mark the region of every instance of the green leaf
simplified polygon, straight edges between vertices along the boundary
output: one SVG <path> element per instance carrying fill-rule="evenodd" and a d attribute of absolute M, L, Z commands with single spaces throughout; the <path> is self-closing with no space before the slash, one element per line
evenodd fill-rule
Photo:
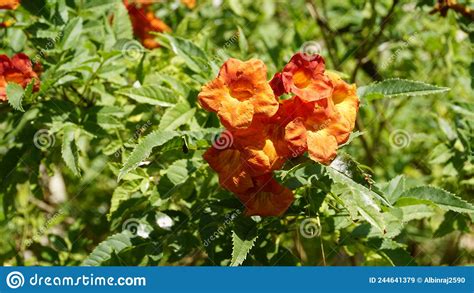
<path fill-rule="evenodd" d="M 409 189 L 403 192 L 400 198 L 413 198 L 431 202 L 446 210 L 451 210 L 456 212 L 465 213 L 474 213 L 474 206 L 461 198 L 445 190 L 432 186 L 422 186 Z"/>
<path fill-rule="evenodd" d="M 119 253 L 125 249 L 131 247 L 132 245 L 131 239 L 133 235 L 130 231 L 126 230 L 122 232 L 109 237 L 98 245 L 86 259 L 82 262 L 81 266 L 99 266 L 110 260 L 114 255 Z"/>
<path fill-rule="evenodd" d="M 134 169 L 145 159 L 149 156 L 151 152 L 154 147 L 160 146 L 174 138 L 180 135 L 178 132 L 172 131 L 155 131 L 145 137 L 142 142 L 137 145 L 133 151 L 120 171 L 118 178 L 119 182 L 123 176 L 129 172 Z"/>
<path fill-rule="evenodd" d="M 185 159 L 181 159 L 176 161 L 172 163 L 168 169 L 167 168 L 166 174 L 168 178 L 172 183 L 176 185 L 180 184 L 184 182 L 189 178 L 189 174 L 196 169 L 192 166 L 192 162 L 189 161 Z"/>
<path fill-rule="evenodd" d="M 239 47 L 241 51 L 244 55 L 247 54 L 248 50 L 248 43 L 244 33 L 241 27 L 239 25 L 238 27 L 238 33 L 239 43 Z"/>
<path fill-rule="evenodd" d="M 350 213 L 352 218 L 354 218 L 356 212 L 362 216 L 366 221 L 379 230 L 380 233 L 385 234 L 385 225 L 384 218 L 381 211 L 381 207 L 376 203 L 375 198 L 381 198 L 380 196 L 367 188 L 355 182 L 345 175 L 331 168 L 326 168 L 331 178 L 336 184 L 333 185 L 334 193 L 336 193 L 342 201 Z"/>
<path fill-rule="evenodd" d="M 68 168 L 72 171 L 75 176 L 79 176 L 80 172 L 77 165 L 78 157 L 77 150 L 75 142 L 75 136 L 76 128 L 73 124 L 69 124 L 64 127 L 63 132 L 64 132 L 63 136 L 62 149 L 62 157 Z"/>
<path fill-rule="evenodd" d="M 14 109 L 23 112 L 25 112 L 22 105 L 22 101 L 24 96 L 24 90 L 19 84 L 10 82 L 12 83 L 7 83 L 6 91 L 8 102 Z"/>
<path fill-rule="evenodd" d="M 118 1 L 120 0 L 96 0 L 92 1 L 85 1 L 84 3 L 84 7 L 85 9 L 96 10 L 99 8 L 109 8 L 106 6 L 110 6 L 115 5 L 120 2 Z"/>
<path fill-rule="evenodd" d="M 66 50 L 69 49 L 76 47 L 79 42 L 79 40 L 82 30 L 83 25 L 83 21 L 81 17 L 76 17 L 69 21 L 69 22 L 64 29 L 64 33 L 63 36 L 61 43 L 62 48 Z"/>
<path fill-rule="evenodd" d="M 140 103 L 147 104 L 164 107 L 170 107 L 175 105 L 178 100 L 176 95 L 169 89 L 159 86 L 152 86 L 144 86 L 137 88 L 130 88 L 126 90 L 119 91 L 118 94 L 126 96 Z"/>
<path fill-rule="evenodd" d="M 454 231 L 461 231 L 466 233 L 470 233 L 469 222 L 469 217 L 452 211 L 449 211 L 445 213 L 443 222 L 439 225 L 438 229 L 434 232 L 433 237 L 442 237 Z"/>
<path fill-rule="evenodd" d="M 196 45 L 190 41 L 182 38 L 177 37 L 173 37 L 169 35 L 162 35 L 162 39 L 166 40 L 169 44 L 174 53 L 183 59 L 188 67 L 195 72 L 201 74 L 206 72 L 210 72 L 211 67 L 212 68 L 208 57 L 204 51 Z"/>
<path fill-rule="evenodd" d="M 435 213 L 434 209 L 430 206 L 423 204 L 415 204 L 413 205 L 409 205 L 400 207 L 403 217 L 402 215 L 402 220 L 404 223 L 408 222 L 412 220 L 417 220 L 425 218 L 428 218 L 434 215 Z"/>
<path fill-rule="evenodd" d="M 255 241 L 258 238 L 256 224 L 252 219 L 242 217 L 236 220 L 234 229 L 232 237 L 233 247 L 232 254 L 232 258 L 230 266 L 237 266 L 241 265 L 254 245 Z"/>
<path fill-rule="evenodd" d="M 185 124 L 193 117 L 196 110 L 195 108 L 191 108 L 187 101 L 181 101 L 171 108 L 167 109 L 162 117 L 161 117 L 158 129 L 163 130 L 174 130 L 181 126 Z"/>
<path fill-rule="evenodd" d="M 405 189 L 405 178 L 403 175 L 399 175 L 394 178 L 388 182 L 381 184 L 379 184 L 381 191 L 383 192 L 390 203 L 393 204 L 398 200 L 402 193 Z"/>
<path fill-rule="evenodd" d="M 139 185 L 138 184 L 134 184 L 130 182 L 126 182 L 126 183 L 116 188 L 115 189 L 112 195 L 109 212 L 107 216 L 109 221 L 111 219 L 111 215 L 117 210 L 120 205 L 120 203 L 130 198 L 133 192 L 138 190 L 139 189 Z"/>
<path fill-rule="evenodd" d="M 393 79 L 389 79 L 363 87 L 358 88 L 358 95 L 362 98 L 369 100 L 379 98 L 386 97 L 390 98 L 398 96 L 408 96 L 425 95 L 441 93 L 451 90 L 449 88 L 436 86 L 424 83 L 425 82 L 415 81 L 395 78 Z"/>
<path fill-rule="evenodd" d="M 381 253 L 386 257 L 386 259 L 390 261 L 393 266 L 416 266 L 417 264 L 414 258 L 405 250 L 401 248 L 396 248 L 398 249 L 381 249 L 380 252 Z"/>
<path fill-rule="evenodd" d="M 133 39 L 133 32 L 132 25 L 130 19 L 128 15 L 128 11 L 123 3 L 118 3 L 114 12 L 114 16 L 112 26 L 115 36 L 116 40 L 125 39 Z"/>
<path fill-rule="evenodd" d="M 236 14 L 240 16 L 242 16 L 244 13 L 244 8 L 242 6 L 241 2 L 238 0 L 229 0 L 229 5 L 232 11 Z"/>

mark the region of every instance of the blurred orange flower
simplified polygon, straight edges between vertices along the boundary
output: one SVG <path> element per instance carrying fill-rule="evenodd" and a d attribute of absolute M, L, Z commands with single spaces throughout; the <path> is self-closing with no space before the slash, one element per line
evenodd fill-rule
<path fill-rule="evenodd" d="M 0 0 L 0 9 L 7 9 L 12 10 L 17 8 L 20 4 L 20 0 Z"/>
<path fill-rule="evenodd" d="M 31 61 L 28 56 L 22 53 L 14 55 L 11 59 L 4 55 L 0 55 L 0 101 L 7 101 L 6 88 L 8 83 L 12 82 L 20 85 L 24 88 L 30 83 L 32 79 L 35 79 L 34 90 L 36 92 L 39 88 L 39 81 L 37 73 L 33 70 Z"/>
<path fill-rule="evenodd" d="M 254 118 L 268 118 L 273 116 L 278 110 L 278 102 L 273 93 L 267 81 L 267 72 L 265 64 L 262 61 L 254 59 L 245 62 L 231 58 L 224 63 L 217 78 L 205 85 L 202 89 L 198 97 L 200 103 L 206 110 L 217 113 L 223 125 L 230 129 L 241 129 L 249 127 Z"/>
<path fill-rule="evenodd" d="M 192 9 L 196 6 L 196 0 L 181 0 L 181 1 L 187 8 Z"/>
<path fill-rule="evenodd" d="M 132 1 L 124 0 L 124 3 L 127 8 L 132 24 L 133 29 L 134 33 L 141 41 L 144 47 L 151 49 L 157 48 L 160 46 L 158 42 L 155 41 L 155 36 L 150 32 L 170 32 L 171 28 L 168 26 L 151 11 L 149 9 L 150 4 L 157 1 L 149 0 Z"/>

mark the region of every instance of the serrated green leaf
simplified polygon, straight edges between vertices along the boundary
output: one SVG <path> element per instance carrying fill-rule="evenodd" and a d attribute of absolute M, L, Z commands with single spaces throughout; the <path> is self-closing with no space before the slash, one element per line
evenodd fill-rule
<path fill-rule="evenodd" d="M 122 177 L 130 171 L 134 169 L 145 159 L 149 156 L 153 148 L 160 146 L 174 138 L 180 135 L 177 131 L 155 131 L 145 137 L 135 148 L 120 171 L 118 178 L 119 182 Z"/>
<path fill-rule="evenodd" d="M 230 266 L 238 266 L 243 263 L 254 244 L 257 237 L 248 240 L 240 238 L 234 231 L 232 236 L 233 242 L 233 247 L 232 258 Z"/>
<path fill-rule="evenodd" d="M 175 93 L 169 89 L 159 86 L 154 86 L 150 85 L 137 88 L 130 88 L 126 90 L 119 91 L 118 94 L 124 95 L 140 103 L 147 104 L 164 107 L 171 107 L 175 105 L 178 100 Z"/>
<path fill-rule="evenodd" d="M 23 112 L 25 112 L 22 105 L 22 101 L 24 96 L 24 90 L 19 84 L 15 83 L 8 83 L 6 88 L 6 92 L 8 100 L 8 103 L 16 110 Z"/>
<path fill-rule="evenodd" d="M 393 79 L 389 79 L 363 87 L 358 88 L 358 95 L 362 98 L 369 99 L 375 99 L 385 97 L 389 98 L 399 96 L 405 96 L 424 95 L 435 94 L 445 92 L 451 89 L 444 87 L 440 87 L 428 84 L 423 82 L 395 78 Z"/>
<path fill-rule="evenodd" d="M 72 171 L 75 176 L 79 176 L 80 172 L 77 166 L 78 157 L 77 150 L 75 142 L 75 138 L 76 126 L 69 124 L 64 127 L 63 132 L 63 139 L 61 151 L 62 157 L 68 168 Z"/>
<path fill-rule="evenodd" d="M 230 266 L 239 266 L 246 259 L 248 254 L 252 248 L 258 236 L 257 233 L 256 223 L 252 219 L 248 218 L 240 218 L 237 220 L 235 220 L 235 225 L 232 237 L 233 247 L 232 254 L 232 258 Z"/>
<path fill-rule="evenodd" d="M 385 234 L 385 224 L 383 215 L 381 211 L 381 208 L 374 199 L 381 197 L 364 186 L 357 183 L 350 178 L 336 170 L 328 167 L 327 170 L 331 178 L 336 184 L 332 185 L 335 192 L 343 202 L 354 219 L 356 211 L 360 215 L 373 226 L 378 229 L 379 233 Z"/>
<path fill-rule="evenodd" d="M 61 43 L 62 48 L 66 50 L 72 48 L 76 47 L 78 43 L 82 32 L 83 22 L 82 18 L 78 17 L 71 19 L 65 27 Z"/>
<path fill-rule="evenodd" d="M 131 247 L 132 243 L 131 239 L 133 235 L 130 231 L 126 230 L 122 232 L 109 237 L 98 245 L 87 258 L 83 261 L 81 265 L 86 266 L 99 266 L 108 261 L 112 258 L 113 254 L 117 254 L 127 248 Z"/>
<path fill-rule="evenodd" d="M 455 195 L 445 190 L 432 186 L 422 186 L 409 189 L 402 193 L 401 198 L 413 198 L 417 199 L 431 202 L 444 209 L 462 213 L 474 213 L 474 206 L 470 203 Z"/>
<path fill-rule="evenodd" d="M 194 115 L 196 109 L 191 107 L 187 101 L 180 101 L 174 106 L 166 110 L 162 117 L 161 116 L 160 123 L 158 129 L 163 130 L 174 130 L 183 125 L 187 123 Z"/>

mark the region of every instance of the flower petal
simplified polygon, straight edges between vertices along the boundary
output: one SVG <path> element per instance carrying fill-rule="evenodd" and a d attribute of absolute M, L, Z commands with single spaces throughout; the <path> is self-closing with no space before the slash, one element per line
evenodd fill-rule
<path fill-rule="evenodd" d="M 4 9 L 13 10 L 17 8 L 20 4 L 20 0 L 0 0 L 0 9 Z"/>
<path fill-rule="evenodd" d="M 241 152 L 235 149 L 227 149 L 221 150 L 211 147 L 205 153 L 203 157 L 209 164 L 213 170 L 217 172 L 219 176 L 219 183 L 225 188 L 234 193 L 243 192 L 254 186 L 248 170 L 247 166 L 241 157 Z"/>
<path fill-rule="evenodd" d="M 332 135 L 325 129 L 314 132 L 312 131 L 307 131 L 307 138 L 308 150 L 310 158 L 323 164 L 328 164 L 336 157 L 336 153 L 338 146 L 336 138 Z"/>
<path fill-rule="evenodd" d="M 282 83 L 286 93 L 290 92 L 298 96 L 303 100 L 307 102 L 311 102 L 327 98 L 331 96 L 333 87 L 331 81 L 324 73 L 325 68 L 324 59 L 318 55 L 307 58 L 303 53 L 296 53 L 282 71 L 281 77 Z M 274 83 L 278 85 L 277 79 Z"/>
<path fill-rule="evenodd" d="M 279 216 L 285 212 L 294 200 L 293 194 L 291 190 L 279 184 L 270 174 L 267 174 L 253 179 L 255 186 L 246 192 L 237 194 L 237 196 L 246 208 L 245 214 L 249 216 L 255 215 L 264 216 Z"/>
<path fill-rule="evenodd" d="M 205 85 L 198 96 L 199 101 L 202 106 L 209 111 L 216 112 L 221 119 L 222 124 L 230 129 L 240 129 L 249 127 L 254 118 L 271 118 L 278 110 L 278 102 L 274 95 L 272 90 L 266 79 L 266 67 L 262 61 L 254 59 L 244 62 L 236 59 L 230 58 L 223 65 L 217 78 Z"/>

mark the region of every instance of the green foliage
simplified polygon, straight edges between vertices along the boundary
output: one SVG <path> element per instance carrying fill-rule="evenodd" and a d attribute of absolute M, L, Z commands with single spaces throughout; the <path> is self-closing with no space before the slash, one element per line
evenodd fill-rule
<path fill-rule="evenodd" d="M 417 96 L 435 94 L 444 92 L 449 91 L 449 88 L 443 87 L 434 86 L 423 82 L 406 80 L 400 79 L 386 79 L 386 80 L 369 85 L 358 89 L 358 95 L 363 98 L 370 99 L 381 98 L 386 97 L 390 98 L 400 96 Z"/>
<path fill-rule="evenodd" d="M 121 0 L 72 1 L 26 1 L 15 11 L 0 11 L 0 16 L 15 23 L 1 30 L 2 53 L 11 56 L 21 51 L 29 55 L 39 73 L 40 87 L 36 92 L 34 79 L 25 88 L 10 81 L 4 89 L 9 102 L 0 105 L 0 234 L 9 236 L 0 241 L 0 262 L 4 265 L 258 265 L 466 265 L 474 261 L 472 246 L 472 222 L 474 218 L 474 104 L 472 100 L 472 61 L 470 57 L 472 34 L 462 17 L 451 11 L 446 18 L 428 15 L 430 0 L 414 5 L 408 1 L 223 1 L 218 5 L 212 1 L 200 1 L 194 10 L 164 1 L 151 5 L 157 15 L 172 28 L 172 33 L 155 33 L 161 48 L 146 50 L 134 36 L 128 12 Z M 317 47 L 326 62 L 326 67 L 341 73 L 346 81 L 356 83 L 361 101 L 356 128 L 330 166 L 323 166 L 303 157 L 288 160 L 283 169 L 275 173 L 275 179 L 293 191 L 296 200 L 281 217 L 246 217 L 244 207 L 235 196 L 221 187 L 217 177 L 202 157 L 222 130 L 216 115 L 203 111 L 196 100 L 202 85 L 214 78 L 223 62 L 230 57 L 245 60 L 256 57 L 266 62 L 269 80 L 298 50 L 303 50 L 309 44 Z M 399 145 L 396 135 L 402 133 L 407 142 Z"/>

